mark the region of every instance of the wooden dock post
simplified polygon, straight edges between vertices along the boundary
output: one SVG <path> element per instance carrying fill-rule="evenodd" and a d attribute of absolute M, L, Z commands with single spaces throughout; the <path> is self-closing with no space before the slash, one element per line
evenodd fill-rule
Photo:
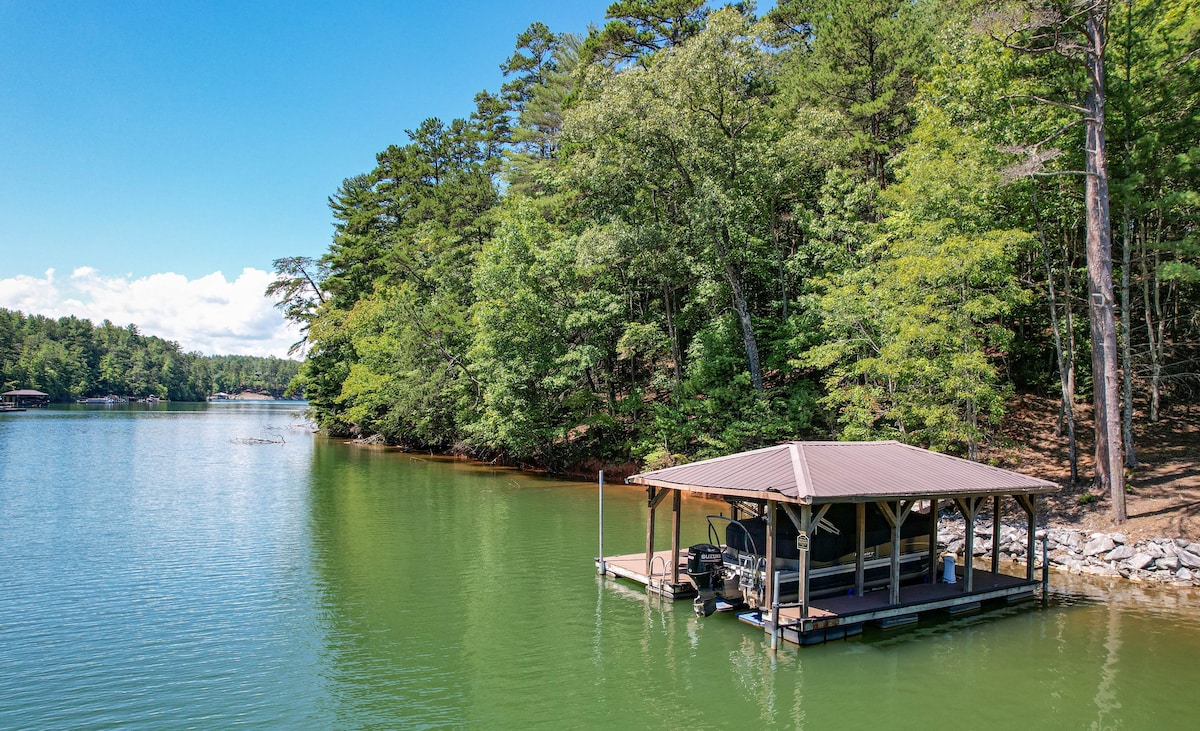
<path fill-rule="evenodd" d="M 777 550 L 777 501 L 768 500 L 766 508 L 767 522 L 767 530 L 765 554 L 764 600 L 763 605 L 770 612 L 776 598 L 774 590 L 775 571 L 774 560 Z M 777 620 L 773 613 L 771 619 L 774 624 Z"/>
<path fill-rule="evenodd" d="M 652 560 L 654 551 L 654 525 L 657 488 L 652 485 L 646 489 L 648 497 L 647 501 L 648 513 L 647 522 L 646 545 L 645 571 L 648 581 L 647 587 L 649 588 L 651 579 Z"/>
<path fill-rule="evenodd" d="M 901 529 L 917 500 L 902 501 L 897 499 L 894 510 L 890 502 L 882 502 L 876 503 L 891 527 L 891 546 L 889 592 L 889 600 L 891 604 L 899 604 L 901 574 L 900 565 L 901 537 Z"/>
<path fill-rule="evenodd" d="M 785 502 L 778 503 L 797 530 L 798 576 L 798 598 L 800 618 L 804 619 L 808 617 L 809 596 L 809 579 L 811 566 L 810 559 L 810 544 L 811 536 L 817 532 L 812 527 L 819 523 L 831 505 L 825 504 L 820 508 L 814 521 L 812 506 L 808 504 L 801 504 L 798 516 L 793 506 Z M 775 601 L 778 605 L 778 596 Z"/>
<path fill-rule="evenodd" d="M 813 532 L 812 506 L 808 504 L 801 504 L 801 516 L 800 535 L 806 536 L 801 547 L 798 543 L 799 588 L 800 616 L 803 620 L 808 618 L 810 601 L 809 593 L 811 558 L 809 547 L 810 537 Z M 828 510 L 829 505 L 824 505 L 821 510 L 822 515 Z"/>
<path fill-rule="evenodd" d="M 938 573 L 939 569 L 938 565 L 937 547 L 938 543 L 937 539 L 938 535 L 938 507 L 939 501 L 935 498 L 930 498 L 930 509 L 928 543 L 929 563 L 927 581 L 930 584 L 936 584 L 938 580 Z"/>
<path fill-rule="evenodd" d="M 1027 514 L 1027 544 L 1026 548 L 1027 570 L 1026 579 L 1032 581 L 1034 577 L 1034 568 L 1036 552 L 1036 495 L 1016 495 L 1018 502 Z"/>
<path fill-rule="evenodd" d="M 1001 533 L 1001 522 L 1000 520 L 1001 496 L 996 494 L 993 498 L 993 529 L 991 559 L 991 573 L 998 573 L 1000 557 Z"/>
<path fill-rule="evenodd" d="M 647 526 L 645 571 L 648 581 L 647 588 L 651 587 L 653 583 L 652 578 L 652 563 L 654 555 L 654 541 L 655 513 L 656 509 L 669 492 L 666 488 L 657 488 L 652 486 L 647 488 L 648 500 L 648 515 Z M 677 554 L 671 558 L 672 563 L 677 563 Z"/>
<path fill-rule="evenodd" d="M 671 550 L 672 554 L 670 577 L 672 588 L 679 586 L 679 563 L 678 559 L 680 548 L 681 495 L 681 490 L 672 490 L 673 495 L 672 506 L 672 535 Z"/>
<path fill-rule="evenodd" d="M 956 502 L 964 517 L 966 527 L 965 536 L 964 559 L 964 572 L 963 593 L 969 593 L 973 592 L 973 568 L 975 521 L 984 497 L 975 497 L 957 498 Z"/>
<path fill-rule="evenodd" d="M 856 506 L 856 542 L 855 583 L 855 596 L 862 597 L 864 590 L 864 563 L 865 541 L 866 509 L 866 503 L 859 502 Z"/>

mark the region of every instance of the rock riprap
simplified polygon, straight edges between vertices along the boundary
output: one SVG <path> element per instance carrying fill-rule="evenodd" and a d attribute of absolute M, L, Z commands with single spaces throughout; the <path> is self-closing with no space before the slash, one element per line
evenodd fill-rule
<path fill-rule="evenodd" d="M 1193 586 L 1200 586 L 1200 544 L 1189 540 L 1158 537 L 1132 542 L 1122 533 L 1093 533 L 1069 528 L 1049 527 L 1036 531 L 1037 551 L 1041 551 L 1043 537 L 1047 540 L 1046 551 L 1051 568 L 1072 573 L 1119 577 L 1134 581 Z M 1000 535 L 1000 559 L 1022 563 L 1026 561 L 1027 531 L 1024 526 L 1002 524 Z M 962 557 L 965 546 L 965 524 L 961 519 L 941 518 L 938 527 L 939 549 Z M 979 521 L 975 525 L 974 557 L 987 557 L 992 553 L 993 531 L 991 522 Z"/>

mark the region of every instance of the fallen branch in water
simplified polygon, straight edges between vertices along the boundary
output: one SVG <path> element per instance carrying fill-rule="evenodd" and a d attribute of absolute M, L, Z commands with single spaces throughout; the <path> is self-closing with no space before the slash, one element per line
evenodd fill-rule
<path fill-rule="evenodd" d="M 240 444 L 286 444 L 286 441 L 281 438 L 279 439 L 270 439 L 251 437 L 236 437 L 229 440 L 233 443 Z"/>

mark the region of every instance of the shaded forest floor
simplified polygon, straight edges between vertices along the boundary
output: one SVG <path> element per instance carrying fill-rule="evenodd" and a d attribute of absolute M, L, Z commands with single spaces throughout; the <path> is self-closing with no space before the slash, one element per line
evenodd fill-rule
<path fill-rule="evenodd" d="M 1153 424 L 1140 413 L 1134 429 L 1139 468 L 1127 471 L 1127 521 L 1119 526 L 1111 520 L 1111 503 L 1107 494 L 1100 494 L 1092 487 L 1093 465 L 1093 428 L 1090 405 L 1080 405 L 1077 416 L 1079 484 L 1071 485 L 1066 435 L 1056 437 L 1058 400 L 1026 395 L 1013 398 L 1001 427 L 1002 438 L 981 451 L 981 460 L 1061 483 L 1064 489 L 1040 502 L 1049 512 L 1049 522 L 1055 526 L 1072 527 L 1091 532 L 1122 532 L 1132 540 L 1153 537 L 1186 538 L 1200 541 L 1200 409 L 1195 413 L 1177 408 Z M 1096 495 L 1094 502 L 1080 502 L 1087 493 Z"/>

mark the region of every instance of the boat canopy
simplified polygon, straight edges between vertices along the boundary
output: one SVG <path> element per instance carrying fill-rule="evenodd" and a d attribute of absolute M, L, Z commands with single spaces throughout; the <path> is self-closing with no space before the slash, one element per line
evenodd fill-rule
<path fill-rule="evenodd" d="M 625 482 L 692 492 L 806 504 L 869 502 L 914 498 L 948 498 L 989 495 L 1039 494 L 1057 491 L 1060 485 L 1027 475 L 889 440 L 866 442 L 795 441 L 760 449 L 634 475 Z"/>

